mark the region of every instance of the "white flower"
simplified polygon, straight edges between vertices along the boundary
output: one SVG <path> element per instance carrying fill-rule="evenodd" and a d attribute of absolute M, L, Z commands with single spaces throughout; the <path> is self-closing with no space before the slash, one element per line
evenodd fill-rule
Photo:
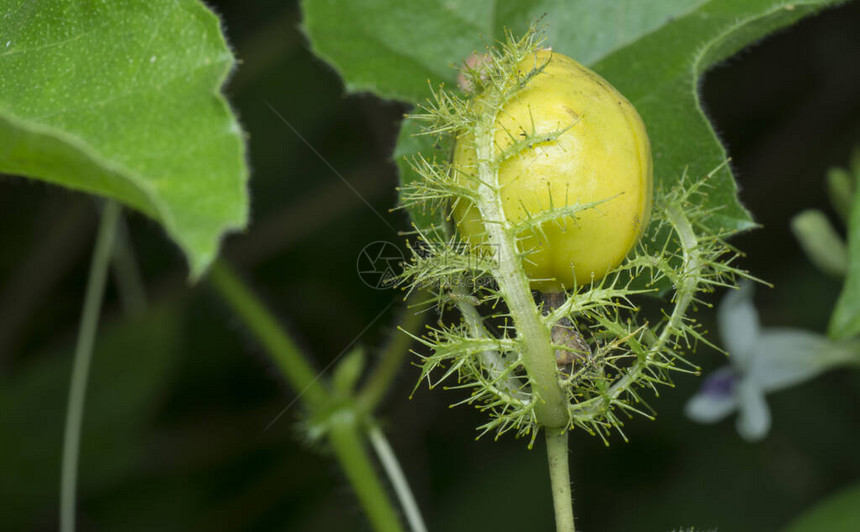
<path fill-rule="evenodd" d="M 728 352 L 730 364 L 719 369 L 706 377 L 699 392 L 688 401 L 685 410 L 687 416 L 700 423 L 714 423 L 739 410 L 736 426 L 739 433 L 745 440 L 756 441 L 767 435 L 771 425 L 771 415 L 765 399 L 766 393 L 789 387 L 812 378 L 833 366 L 857 359 L 857 342 L 835 342 L 823 336 L 804 330 L 788 328 L 761 328 L 758 314 L 752 303 L 753 288 L 751 283 L 743 283 L 737 291 L 728 292 L 719 306 L 717 320 L 724 349 Z"/>

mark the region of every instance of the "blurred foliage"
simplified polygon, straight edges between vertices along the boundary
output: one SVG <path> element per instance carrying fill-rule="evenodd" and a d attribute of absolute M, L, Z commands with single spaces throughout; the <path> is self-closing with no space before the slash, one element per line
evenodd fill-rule
<path fill-rule="evenodd" d="M 829 334 L 836 338 L 843 338 L 860 335 L 860 194 L 852 193 L 853 198 L 848 219 L 848 253 L 845 282 L 829 325 Z M 860 183 L 860 149 L 855 148 L 849 169 L 831 168 L 827 175 L 831 190 L 849 188 L 853 191 L 857 190 Z M 844 193 L 840 194 L 831 192 L 831 198 L 844 198 Z M 847 209 L 839 209 L 839 200 L 835 199 L 835 207 L 841 212 Z"/>
<path fill-rule="evenodd" d="M 132 476 L 144 466 L 146 449 L 138 443 L 147 436 L 152 417 L 160 410 L 166 392 L 172 383 L 182 349 L 182 306 L 175 305 L 149 311 L 144 319 L 110 323 L 103 327 L 94 352 L 96 363 L 91 374 L 80 463 L 85 472 L 81 488 L 82 494 L 103 493 Z M 57 476 L 73 350 L 66 348 L 52 353 L 36 354 L 4 380 L 0 393 L 0 433 L 7 435 L 0 440 L 0 490 L 4 495 L 3 524 L 11 529 L 21 529 L 33 515 L 41 512 L 45 501 L 57 496 Z"/>
<path fill-rule="evenodd" d="M 854 485 L 827 498 L 811 510 L 805 513 L 784 530 L 787 532 L 815 532 L 824 531 L 839 532 L 843 531 L 848 532 L 857 528 L 858 522 L 858 505 L 860 505 L 860 485 Z"/>
<path fill-rule="evenodd" d="M 320 531 L 368 530 L 357 503 L 324 448 L 309 449 L 293 429 L 303 413 L 294 406 L 267 432 L 264 427 L 293 399 L 255 342 L 245 336 L 230 313 L 203 287 L 187 288 L 183 260 L 158 226 L 142 216 L 131 216 L 130 231 L 152 308 L 137 321 L 124 316 L 114 288 L 109 293 L 86 414 L 81 482 L 81 530 Z M 226 239 L 225 256 L 244 271 L 322 369 L 359 335 L 370 365 L 388 334 L 399 294 L 368 289 L 355 274 L 355 257 L 368 242 L 397 238 L 263 102 L 268 100 L 336 170 L 399 230 L 408 227 L 404 215 L 386 213 L 396 200 L 394 166 L 388 162 L 404 107 L 363 96 L 343 96 L 340 78 L 306 49 L 297 5 L 267 0 L 214 2 L 241 63 L 226 89 L 250 137 L 252 224 L 247 234 Z M 660 413 L 655 423 L 637 419 L 624 428 L 632 442 L 609 447 L 578 432 L 572 438 L 572 465 L 579 523 L 584 530 L 619 531 L 695 529 L 747 532 L 780 529 L 805 509 L 860 478 L 859 375 L 834 371 L 804 385 L 768 397 L 775 428 L 763 442 L 751 446 L 737 438 L 732 422 L 700 427 L 683 417 L 683 405 L 701 383 L 694 377 L 681 378 L 653 404 Z M 742 201 L 764 227 L 732 241 L 749 254 L 743 266 L 777 287 L 758 291 L 757 304 L 765 326 L 792 326 L 823 332 L 841 287 L 809 264 L 791 235 L 789 218 L 806 207 L 818 208 L 833 216 L 822 177 L 830 166 L 842 164 L 860 136 L 860 71 L 849 67 L 860 53 L 860 4 L 852 3 L 811 18 L 735 57 L 705 76 L 701 100 L 732 154 Z M 66 378 L 94 230 L 95 208 L 84 196 L 8 176 L 0 180 L 0 352 L 3 464 L 1 530 L 54 530 Z M 432 531 L 550 529 L 553 517 L 544 455 L 512 440 L 473 440 L 480 413 L 446 407 L 458 394 L 420 391 L 408 401 L 418 370 L 407 365 L 381 407 L 381 416 Z M 725 363 L 724 356 L 701 347 L 694 359 L 708 371 Z M 706 328 L 714 332 L 713 314 L 701 309 Z M 16 494 L 14 515 L 6 510 L 7 493 Z M 21 460 L 38 456 L 38 466 Z M 376 325 L 362 332 L 381 311 Z"/>

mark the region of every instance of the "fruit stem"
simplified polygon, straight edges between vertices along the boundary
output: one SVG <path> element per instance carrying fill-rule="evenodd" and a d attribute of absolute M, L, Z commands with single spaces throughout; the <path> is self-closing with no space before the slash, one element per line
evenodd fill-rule
<path fill-rule="evenodd" d="M 536 399 L 535 410 L 537 422 L 545 427 L 566 428 L 569 422 L 567 398 L 558 381 L 558 373 L 549 328 L 544 325 L 530 288 L 530 282 L 524 270 L 516 242 L 516 235 L 503 209 L 498 172 L 498 167 L 495 163 L 495 123 L 499 108 L 487 103 L 486 111 L 474 129 L 474 135 L 477 160 L 478 196 L 477 206 L 483 219 L 489 242 L 497 254 L 494 275 L 498 282 L 500 291 L 507 305 L 523 349 L 521 354 Z"/>
<path fill-rule="evenodd" d="M 518 402 L 523 405 L 527 404 L 529 398 L 522 391 L 517 378 L 510 373 L 506 363 L 497 351 L 488 350 L 480 354 L 481 360 L 491 377 L 490 381 L 496 383 L 494 388 L 499 395 L 503 396 L 510 402 Z M 469 334 L 474 338 L 491 338 L 492 336 L 487 330 L 480 314 L 476 308 L 468 302 L 460 299 L 456 303 L 469 329 Z M 462 286 L 452 287 L 452 293 L 466 293 Z"/>
<path fill-rule="evenodd" d="M 564 429 L 549 429 L 545 430 L 546 436 L 548 461 L 557 532 L 575 532 L 568 454 L 569 454 L 568 441 L 568 431 Z"/>

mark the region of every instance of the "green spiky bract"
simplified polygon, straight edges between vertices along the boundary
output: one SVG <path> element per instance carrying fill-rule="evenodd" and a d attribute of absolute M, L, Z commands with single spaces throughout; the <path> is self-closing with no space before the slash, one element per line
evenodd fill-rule
<path fill-rule="evenodd" d="M 680 175 L 673 189 L 656 191 L 652 218 L 643 238 L 622 264 L 599 281 L 567 291 L 560 303 L 550 308 L 534 297 L 522 263 L 530 259 L 524 235 L 541 233 L 546 224 L 566 222 L 596 204 L 558 206 L 516 223 L 506 217 L 502 204 L 499 171 L 501 163 L 558 136 L 563 131 L 526 131 L 505 151 L 494 145 L 497 118 L 506 104 L 545 67 L 537 61 L 525 72 L 521 65 L 543 44 L 534 29 L 518 40 L 508 33 L 505 42 L 487 50 L 486 60 L 479 67 L 463 69 L 472 94 L 464 94 L 441 87 L 433 91 L 433 98 L 411 117 L 425 121 L 424 134 L 439 137 L 440 142 L 473 142 L 477 161 L 473 168 L 453 168 L 450 160 L 429 160 L 419 155 L 410 162 L 420 177 L 402 189 L 403 207 L 421 205 L 426 212 L 437 212 L 442 223 L 428 229 L 416 231 L 412 254 L 403 274 L 410 289 L 424 288 L 434 294 L 427 303 L 440 309 L 455 308 L 460 312 L 456 323 L 438 323 L 418 339 L 430 352 L 421 356 L 422 378 L 432 387 L 443 382 L 469 393 L 460 403 L 472 404 L 489 414 L 490 419 L 479 428 L 480 434 L 512 432 L 533 444 L 540 427 L 565 430 L 579 428 L 606 441 L 614 430 L 622 435 L 623 421 L 634 414 L 653 415 L 640 394 L 645 388 L 657 393 L 659 385 L 670 385 L 672 371 L 698 372 L 682 355 L 700 342 L 707 342 L 689 313 L 702 295 L 719 286 L 733 286 L 736 277 L 746 275 L 732 265 L 738 253 L 723 241 L 730 232 L 712 233 L 713 212 L 702 209 L 710 175 L 695 179 Z M 451 226 L 450 213 L 461 200 L 480 211 L 485 231 L 478 246 L 460 238 Z M 568 326 L 582 332 L 591 352 L 587 357 L 565 345 L 553 344 L 553 330 Z M 567 351 L 574 355 L 575 364 L 565 371 L 556 364 L 556 353 Z M 651 321 L 644 318 L 643 302 L 654 302 L 659 308 Z"/>

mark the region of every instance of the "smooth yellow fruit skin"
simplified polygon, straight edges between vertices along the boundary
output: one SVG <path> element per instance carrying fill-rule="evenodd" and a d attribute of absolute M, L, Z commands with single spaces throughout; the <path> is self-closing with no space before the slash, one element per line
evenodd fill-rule
<path fill-rule="evenodd" d="M 511 137 L 519 138 L 532 133 L 548 133 L 572 126 L 556 139 L 533 146 L 503 163 L 499 172 L 503 209 L 507 218 L 515 224 L 549 209 L 601 201 L 597 207 L 581 211 L 572 220 L 545 222 L 541 230 L 522 233 L 522 251 L 528 251 L 524 266 L 533 288 L 545 292 L 559 292 L 599 280 L 622 261 L 640 237 L 648 222 L 652 199 L 652 165 L 650 145 L 643 122 L 633 106 L 605 80 L 572 59 L 556 52 L 541 50 L 520 63 L 519 69 L 524 75 L 536 66 L 547 64 L 516 97 L 507 103 L 498 116 L 495 137 L 496 154 L 500 153 L 514 142 Z M 453 210 L 458 230 L 468 241 L 478 245 L 483 239 L 484 227 L 477 207 L 461 200 Z M 452 165 L 461 182 L 477 185 L 463 174 L 476 175 L 476 154 L 471 134 L 462 134 L 457 140 Z"/>

